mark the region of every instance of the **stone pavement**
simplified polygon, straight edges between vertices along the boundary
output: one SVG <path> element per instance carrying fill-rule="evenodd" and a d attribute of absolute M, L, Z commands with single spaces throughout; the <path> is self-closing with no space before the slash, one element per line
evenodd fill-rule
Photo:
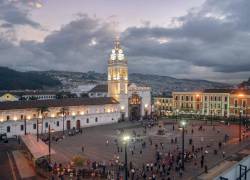
<path fill-rule="evenodd" d="M 83 133 L 75 136 L 67 137 L 63 140 L 59 142 L 53 142 L 52 146 L 58 154 L 52 158 L 57 162 L 66 163 L 72 160 L 72 157 L 76 155 L 83 155 L 88 159 L 108 162 L 118 156 L 122 162 L 124 158 L 124 151 L 117 153 L 117 148 L 114 142 L 115 139 L 120 140 L 121 138 L 118 133 L 118 129 L 125 128 L 125 134 L 132 134 L 133 130 L 142 137 L 147 144 L 145 149 L 141 148 L 141 143 L 131 143 L 128 147 L 128 161 L 132 161 L 135 165 L 137 167 L 141 168 L 143 163 L 150 163 L 154 161 L 155 155 L 155 149 L 154 144 L 164 143 L 164 147 L 161 151 L 165 153 L 172 151 L 177 147 L 181 148 L 181 133 L 176 124 L 174 132 L 172 129 L 172 125 L 166 125 L 165 128 L 168 134 L 161 136 L 157 135 L 158 126 L 148 129 L 146 135 L 143 134 L 143 128 L 139 127 L 135 124 L 129 123 L 119 123 L 110 125 L 94 127 L 83 129 Z M 247 139 L 239 145 L 236 141 L 238 133 L 238 126 L 234 125 L 227 126 L 223 125 L 215 125 L 215 131 L 211 125 L 204 125 L 205 131 L 198 131 L 199 125 L 204 123 L 202 122 L 195 122 L 191 121 L 186 129 L 188 132 L 185 136 L 185 149 L 191 151 L 192 146 L 188 144 L 188 140 L 192 138 L 195 147 L 203 147 L 209 153 L 205 155 L 205 164 L 210 168 L 214 167 L 219 162 L 223 160 L 222 151 L 228 156 L 238 151 L 244 147 L 244 143 L 249 141 Z M 198 159 L 198 165 L 194 166 L 193 162 L 187 162 L 185 167 L 184 177 L 188 179 L 189 178 L 195 177 L 204 172 L 204 169 L 200 168 Z M 224 134 L 228 134 L 230 139 L 228 143 L 223 144 L 221 150 L 218 149 L 218 142 L 224 142 Z M 177 137 L 177 144 L 171 144 L 171 139 Z M 148 140 L 150 136 L 153 142 L 153 146 L 150 146 Z M 214 149 L 219 150 L 217 155 L 212 154 Z M 135 149 L 134 155 L 131 154 L 131 150 L 135 145 Z M 80 152 L 83 145 L 84 147 L 84 152 Z M 178 179 L 178 175 L 173 174 L 177 180 Z M 109 141 L 109 145 L 105 145 L 107 140 Z M 194 134 L 190 133 L 193 128 Z M 138 153 L 142 149 L 142 154 Z"/>

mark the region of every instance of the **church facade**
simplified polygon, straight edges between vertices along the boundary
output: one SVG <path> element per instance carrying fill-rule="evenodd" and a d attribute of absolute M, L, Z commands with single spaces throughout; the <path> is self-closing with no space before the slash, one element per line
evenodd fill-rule
<path fill-rule="evenodd" d="M 148 117 L 151 113 L 152 109 L 151 108 L 151 88 L 148 86 L 129 82 L 128 71 L 128 61 L 125 56 L 119 40 L 120 39 L 116 39 L 115 43 L 115 47 L 113 48 L 108 61 L 108 71 L 107 84 L 98 85 L 92 89 L 89 93 L 89 97 L 112 97 L 119 102 L 120 106 L 121 115 L 121 119 L 124 120 L 128 119 L 131 120 L 139 120 L 144 117 Z"/>
<path fill-rule="evenodd" d="M 68 130 L 66 131 L 76 130 L 85 127 L 107 124 L 118 122 L 120 120 L 138 120 L 148 116 L 151 114 L 151 88 L 147 86 L 139 85 L 133 83 L 129 83 L 128 78 L 128 63 L 126 58 L 120 45 L 118 38 L 115 42 L 115 46 L 111 53 L 108 63 L 108 70 L 107 85 L 99 85 L 89 92 L 89 98 L 78 98 L 58 99 L 15 101 L 0 102 L 0 134 L 5 134 L 9 137 L 31 133 L 32 134 L 38 133 L 41 134 L 48 132 L 49 125 L 53 131 L 57 131 Z"/>

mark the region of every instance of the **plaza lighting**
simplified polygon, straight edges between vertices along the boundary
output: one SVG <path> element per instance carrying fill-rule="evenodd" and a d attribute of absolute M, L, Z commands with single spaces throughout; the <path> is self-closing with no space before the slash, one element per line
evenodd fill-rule
<path fill-rule="evenodd" d="M 29 116 L 27 116 L 27 119 L 30 120 L 32 118 Z"/>
<path fill-rule="evenodd" d="M 127 163 L 128 165 L 127 160 L 127 145 L 130 139 L 130 136 L 128 135 L 124 135 L 122 139 L 123 139 L 125 147 L 125 152 L 124 150 L 125 154 L 125 165 L 124 163 L 125 167 L 124 170 L 125 170 L 124 174 L 125 178 L 125 180 L 128 180 L 128 167 Z"/>
<path fill-rule="evenodd" d="M 13 119 L 14 119 L 15 122 L 17 119 L 16 115 Z"/>
<path fill-rule="evenodd" d="M 130 136 L 126 135 L 124 137 L 123 135 L 123 140 L 126 144 L 130 139 Z"/>
<path fill-rule="evenodd" d="M 79 114 L 84 115 L 84 112 L 83 111 Z"/>
<path fill-rule="evenodd" d="M 126 108 L 123 106 L 121 106 L 121 110 L 124 110 Z"/>
<path fill-rule="evenodd" d="M 184 127 L 186 126 L 186 121 L 182 120 L 184 121 L 181 121 L 181 126 Z"/>
<path fill-rule="evenodd" d="M 187 124 L 185 120 L 182 120 L 180 124 L 182 128 L 182 170 L 184 170 L 184 142 L 185 136 L 184 138 L 185 135 L 185 131 L 184 133 L 186 125 Z"/>
<path fill-rule="evenodd" d="M 148 106 L 148 104 L 145 104 L 145 108 L 149 107 Z"/>

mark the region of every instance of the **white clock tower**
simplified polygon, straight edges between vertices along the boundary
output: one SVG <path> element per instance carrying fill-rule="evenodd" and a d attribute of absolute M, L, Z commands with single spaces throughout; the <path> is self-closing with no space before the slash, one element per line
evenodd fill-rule
<path fill-rule="evenodd" d="M 122 114 L 122 119 L 128 118 L 128 72 L 127 59 L 125 59 L 122 48 L 121 49 L 119 37 L 118 39 L 117 37 L 115 41 L 115 46 L 111 53 L 110 58 L 108 62 L 108 96 L 113 98 L 120 102 L 120 110 Z"/>

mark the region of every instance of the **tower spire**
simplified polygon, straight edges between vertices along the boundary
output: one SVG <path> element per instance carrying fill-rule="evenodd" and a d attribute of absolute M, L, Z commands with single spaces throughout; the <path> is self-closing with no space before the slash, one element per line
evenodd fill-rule
<path fill-rule="evenodd" d="M 120 49 L 120 38 L 118 34 L 115 38 L 115 49 Z"/>

